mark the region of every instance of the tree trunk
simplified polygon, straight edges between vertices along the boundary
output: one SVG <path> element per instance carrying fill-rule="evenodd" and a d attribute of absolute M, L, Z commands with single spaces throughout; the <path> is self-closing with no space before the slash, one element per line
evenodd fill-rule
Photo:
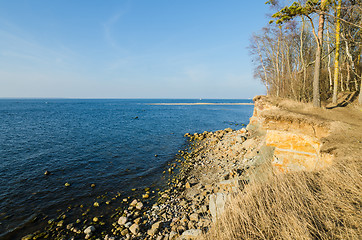
<path fill-rule="evenodd" d="M 323 37 L 324 21 L 325 15 L 324 17 L 324 12 L 320 12 L 319 16 L 318 37 L 317 46 L 314 75 L 313 84 L 313 105 L 316 107 L 321 107 L 320 94 L 320 76 L 321 60 L 321 56 L 323 44 Z"/>
<path fill-rule="evenodd" d="M 360 89 L 358 101 L 361 106 L 362 104 L 362 81 L 361 79 Z M 361 76 L 362 78 L 362 73 Z"/>
<path fill-rule="evenodd" d="M 338 2 L 337 11 L 336 30 L 336 45 L 335 64 L 334 79 L 333 98 L 333 103 L 336 103 L 337 101 L 338 81 L 339 69 L 339 57 L 340 39 L 340 22 L 341 8 L 341 4 L 342 0 L 339 0 Z"/>

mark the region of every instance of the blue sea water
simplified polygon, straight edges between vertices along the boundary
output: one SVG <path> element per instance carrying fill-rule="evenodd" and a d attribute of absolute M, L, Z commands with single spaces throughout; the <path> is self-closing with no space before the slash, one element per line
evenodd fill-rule
<path fill-rule="evenodd" d="M 242 105 L 152 105 L 152 103 L 192 103 L 199 102 L 228 103 L 251 102 L 251 100 L 209 100 L 121 99 L 85 99 L 0 99 L 0 236 L 26 223 L 33 217 L 39 214 L 48 215 L 54 214 L 55 209 L 62 209 L 69 205 L 94 200 L 97 195 L 120 193 L 126 195 L 133 188 L 162 185 L 162 172 L 168 163 L 174 159 L 177 152 L 185 147 L 187 140 L 182 136 L 187 132 L 213 131 L 230 127 L 237 130 L 249 122 L 254 106 Z M 51 175 L 45 176 L 44 171 L 50 171 Z M 70 187 L 63 186 L 66 182 L 71 183 Z M 89 187 L 93 183 L 95 188 Z"/>

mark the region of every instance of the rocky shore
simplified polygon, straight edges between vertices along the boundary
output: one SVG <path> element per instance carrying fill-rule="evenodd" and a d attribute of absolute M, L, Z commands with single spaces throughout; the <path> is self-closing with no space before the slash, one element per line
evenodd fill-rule
<path fill-rule="evenodd" d="M 335 123 L 292 111 L 271 102 L 266 97 L 256 97 L 253 115 L 248 126 L 239 130 L 227 129 L 214 132 L 208 132 L 189 134 L 185 134 L 189 141 L 188 148 L 178 153 L 174 162 L 170 163 L 168 167 L 164 172 L 168 179 L 167 187 L 160 191 L 147 188 L 136 197 L 130 197 L 122 199 L 122 206 L 116 208 L 112 216 L 97 216 L 92 219 L 71 221 L 61 218 L 49 221 L 49 226 L 45 231 L 26 236 L 22 240 L 37 239 L 100 239 L 104 240 L 125 239 L 154 239 L 161 240 L 184 239 L 200 239 L 207 233 L 212 225 L 224 211 L 229 199 L 242 191 L 245 186 L 255 181 L 256 175 L 262 182 L 269 172 L 274 174 L 297 171 L 312 171 L 324 168 L 333 162 L 333 147 L 326 139 Z M 99 204 L 95 202 L 94 207 Z"/>
<path fill-rule="evenodd" d="M 234 130 L 228 128 L 220 131 L 189 134 L 185 134 L 189 141 L 188 148 L 178 153 L 175 162 L 171 163 L 164 174 L 168 176 L 168 187 L 162 191 L 152 191 L 148 188 L 136 198 L 123 198 L 123 207 L 118 207 L 112 216 L 104 216 L 94 217 L 89 222 L 78 219 L 72 222 L 68 222 L 64 214 L 57 219 L 48 220 L 49 226 L 43 231 L 39 231 L 21 238 L 22 240 L 39 239 L 102 239 L 106 240 L 119 239 L 155 239 L 159 240 L 176 239 L 194 239 L 198 238 L 209 229 L 210 225 L 223 210 L 227 195 L 236 192 L 249 182 L 248 173 L 255 165 L 255 157 L 258 153 L 258 137 L 251 137 L 247 129 Z M 106 227 L 105 219 L 113 221 L 112 226 Z M 97 207 L 99 203 L 95 201 L 93 208 Z M 106 204 L 111 203 L 106 200 Z M 87 213 L 88 209 L 83 215 Z"/>

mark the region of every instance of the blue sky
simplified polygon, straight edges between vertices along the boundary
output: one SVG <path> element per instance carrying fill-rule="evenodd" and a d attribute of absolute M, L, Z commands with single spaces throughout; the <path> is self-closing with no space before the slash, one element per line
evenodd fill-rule
<path fill-rule="evenodd" d="M 263 27 L 269 20 L 264 16 L 268 11 L 265 1 L 217 0 L 178 0 L 80 1 L 40 0 L 34 1 L 0 0 L 0 97 L 43 97 L 86 98 L 250 98 L 257 94 L 265 93 L 263 86 L 253 78 L 252 63 L 247 49 L 251 35 Z"/>

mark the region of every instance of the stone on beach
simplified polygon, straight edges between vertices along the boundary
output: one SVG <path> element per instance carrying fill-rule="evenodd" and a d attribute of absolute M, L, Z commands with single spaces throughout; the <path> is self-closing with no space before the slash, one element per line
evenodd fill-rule
<path fill-rule="evenodd" d="M 136 207 L 135 205 L 136 209 L 141 210 L 143 207 L 143 203 L 141 202 L 137 202 Z"/>
<path fill-rule="evenodd" d="M 84 231 L 84 232 L 86 235 L 90 235 L 96 230 L 94 226 L 88 226 Z"/>
<path fill-rule="evenodd" d="M 129 229 L 131 232 L 132 233 L 135 235 L 137 235 L 140 229 L 139 225 L 135 223 L 132 225 L 131 225 Z"/>
<path fill-rule="evenodd" d="M 210 195 L 209 208 L 210 212 L 212 216 L 212 220 L 215 222 L 217 219 L 224 211 L 226 199 L 226 194 L 222 193 L 218 193 Z"/>
<path fill-rule="evenodd" d="M 162 227 L 162 222 L 159 221 L 159 222 L 154 223 L 151 228 L 151 230 L 150 228 L 147 232 L 148 235 L 153 236 L 159 231 L 160 227 Z"/>
<path fill-rule="evenodd" d="M 184 231 L 181 236 L 180 239 L 184 240 L 197 239 L 201 237 L 202 233 L 203 232 L 199 229 L 191 229 Z"/>
<path fill-rule="evenodd" d="M 128 218 L 124 216 L 121 216 L 118 220 L 118 224 L 122 226 L 128 221 Z"/>

